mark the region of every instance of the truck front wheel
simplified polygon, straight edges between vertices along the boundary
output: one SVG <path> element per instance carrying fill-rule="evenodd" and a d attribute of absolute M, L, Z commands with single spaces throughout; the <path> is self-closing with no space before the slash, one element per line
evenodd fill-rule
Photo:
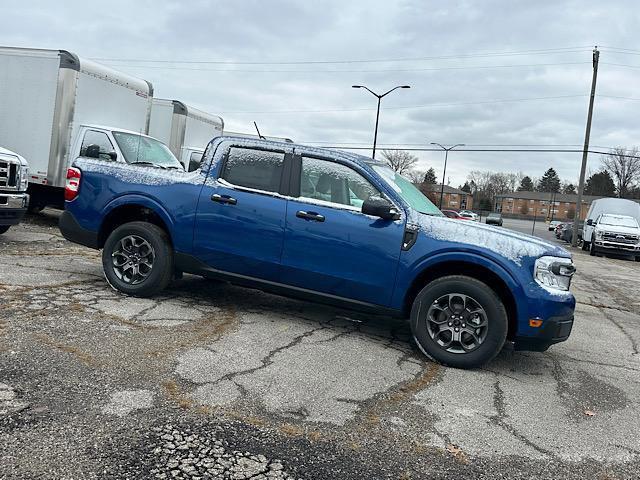
<path fill-rule="evenodd" d="M 10 226 L 0 226 L 0 234 L 4 234 L 5 233 L 9 230 Z"/>
<path fill-rule="evenodd" d="M 427 356 L 443 364 L 459 368 L 473 368 L 478 367 L 492 360 L 501 350 L 506 340 L 508 321 L 506 311 L 500 299 L 492 289 L 482 282 L 470 277 L 457 275 L 440 278 L 426 285 L 415 298 L 411 312 L 411 329 L 418 346 Z"/>
<path fill-rule="evenodd" d="M 166 232 L 156 225 L 145 222 L 131 222 L 120 226 L 113 231 L 106 240 L 102 254 L 102 260 L 104 272 L 107 282 L 115 289 L 129 295 L 144 297 L 153 295 L 163 290 L 170 283 L 173 273 L 173 254 L 170 241 Z"/>

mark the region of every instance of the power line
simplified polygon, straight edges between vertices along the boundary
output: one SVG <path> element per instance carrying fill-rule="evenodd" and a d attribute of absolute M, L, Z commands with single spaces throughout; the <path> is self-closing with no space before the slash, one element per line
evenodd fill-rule
<path fill-rule="evenodd" d="M 489 65 L 433 67 L 423 68 L 385 69 L 370 69 L 362 70 L 340 69 L 326 70 L 304 69 L 287 70 L 279 69 L 275 70 L 257 69 L 225 69 L 207 68 L 145 65 L 126 65 L 110 64 L 118 68 L 155 69 L 162 70 L 196 71 L 209 72 L 246 73 L 311 73 L 315 74 L 322 73 L 383 73 L 387 72 L 392 73 L 431 71 L 462 70 L 491 69 L 557 66 L 580 65 L 590 64 L 592 62 L 560 62 L 556 63 L 516 64 Z"/>
<path fill-rule="evenodd" d="M 583 97 L 588 96 L 584 94 L 578 94 L 574 95 L 567 95 L 523 98 L 489 100 L 483 101 L 460 102 L 450 103 L 437 103 L 417 105 L 389 107 L 382 108 L 382 110 L 396 110 L 454 106 L 477 105 L 485 104 L 508 103 L 526 101 L 561 99 Z M 350 109 L 334 108 L 336 109 L 312 110 L 283 110 L 261 111 L 223 111 L 218 113 L 223 114 L 279 114 L 302 113 L 322 113 L 372 111 L 376 108 L 364 108 Z"/>
<path fill-rule="evenodd" d="M 549 49 L 541 49 L 499 52 L 479 52 L 475 53 L 420 57 L 376 59 L 325 60 L 278 61 L 248 61 L 226 60 L 183 60 L 139 59 L 113 58 L 93 57 L 92 60 L 110 62 L 151 63 L 198 64 L 245 65 L 289 65 L 312 64 L 341 64 L 364 63 L 382 63 L 435 60 L 447 59 L 470 58 L 479 58 L 509 56 L 532 55 L 542 55 L 572 53 L 580 53 L 592 48 L 592 46 L 579 46 L 575 47 L 561 47 Z"/>

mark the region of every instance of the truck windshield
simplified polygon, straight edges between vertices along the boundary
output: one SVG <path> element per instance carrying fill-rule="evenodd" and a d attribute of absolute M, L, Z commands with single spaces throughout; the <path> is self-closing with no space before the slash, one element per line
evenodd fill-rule
<path fill-rule="evenodd" d="M 400 175 L 389 167 L 382 165 L 372 165 L 372 167 L 383 179 L 389 186 L 399 194 L 410 207 L 423 214 L 442 216 L 442 212 L 417 188 L 408 180 Z"/>
<path fill-rule="evenodd" d="M 125 161 L 130 164 L 136 163 L 156 165 L 163 168 L 171 168 L 184 169 L 166 145 L 152 138 L 130 133 L 114 131 L 113 135 L 125 158 Z"/>
<path fill-rule="evenodd" d="M 604 225 L 619 226 L 635 228 L 638 228 L 638 224 L 636 220 L 632 217 L 625 216 L 603 215 L 600 220 L 600 224 Z"/>

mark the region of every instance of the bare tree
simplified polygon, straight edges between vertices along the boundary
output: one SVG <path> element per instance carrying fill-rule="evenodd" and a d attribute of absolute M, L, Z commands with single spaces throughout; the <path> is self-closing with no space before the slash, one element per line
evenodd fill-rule
<path fill-rule="evenodd" d="M 408 173 L 418 161 L 418 157 L 406 151 L 398 150 L 383 150 L 382 155 L 385 160 L 393 170 L 401 174 Z"/>
<path fill-rule="evenodd" d="M 425 174 L 425 172 L 416 170 L 409 170 L 404 172 L 404 176 L 410 180 L 413 184 L 419 184 L 423 182 Z"/>
<path fill-rule="evenodd" d="M 637 146 L 629 150 L 619 147 L 612 150 L 609 155 L 604 155 L 601 160 L 605 168 L 611 175 L 616 185 L 618 197 L 623 198 L 628 196 L 634 185 L 640 181 L 640 151 Z"/>

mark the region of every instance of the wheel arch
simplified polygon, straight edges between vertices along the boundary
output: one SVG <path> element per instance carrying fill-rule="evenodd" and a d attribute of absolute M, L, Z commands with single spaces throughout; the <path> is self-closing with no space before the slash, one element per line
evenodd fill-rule
<path fill-rule="evenodd" d="M 124 200 L 119 198 L 107 206 L 103 214 L 103 218 L 98 233 L 98 248 L 102 248 L 110 233 L 121 225 L 134 221 L 143 221 L 151 223 L 164 230 L 173 245 L 173 240 L 171 232 L 173 221 L 167 212 L 157 203 L 143 197 L 135 197 Z"/>
<path fill-rule="evenodd" d="M 456 256 L 446 257 L 431 262 L 420 269 L 410 285 L 404 297 L 402 308 L 404 316 L 408 317 L 414 300 L 418 293 L 427 285 L 436 279 L 451 275 L 462 275 L 477 279 L 491 288 L 501 300 L 506 310 L 508 318 L 508 329 L 507 338 L 512 339 L 516 334 L 518 327 L 518 317 L 519 309 L 517 300 L 513 291 L 519 289 L 518 283 L 506 270 L 499 265 L 483 257 L 469 256 Z"/>

